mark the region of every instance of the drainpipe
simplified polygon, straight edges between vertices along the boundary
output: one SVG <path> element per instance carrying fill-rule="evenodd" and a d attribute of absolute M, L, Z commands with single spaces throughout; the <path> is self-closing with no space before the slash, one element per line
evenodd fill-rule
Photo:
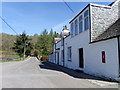
<path fill-rule="evenodd" d="M 55 43 L 55 64 L 56 62 L 56 41 Z"/>
<path fill-rule="evenodd" d="M 65 66 L 65 45 L 64 42 L 65 44 L 64 38 L 65 40 L 65 37 L 69 35 L 69 29 L 68 31 L 67 26 L 64 26 L 61 34 L 63 42 L 63 46 L 62 44 L 63 48 L 63 66 Z"/>

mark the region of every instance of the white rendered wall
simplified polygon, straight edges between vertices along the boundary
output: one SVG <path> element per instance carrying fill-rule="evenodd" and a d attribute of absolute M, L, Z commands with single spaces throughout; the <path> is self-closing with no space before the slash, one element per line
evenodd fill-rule
<path fill-rule="evenodd" d="M 85 50 L 85 57 L 84 55 L 85 61 L 85 69 L 84 71 L 88 73 L 97 75 L 98 76 L 103 76 L 111 78 L 117 78 L 119 74 L 119 66 L 118 51 L 118 45 L 117 38 L 113 38 L 115 39 L 111 39 L 95 43 L 91 44 L 90 43 L 88 48 L 87 46 L 84 50 Z M 102 63 L 102 51 L 105 51 L 106 57 L 106 63 Z"/>
<path fill-rule="evenodd" d="M 56 50 L 56 52 L 59 52 L 59 65 L 61 65 L 62 67 L 63 63 L 61 55 L 61 49 L 62 51 L 61 45 L 61 41 L 56 44 L 56 49 L 59 48 L 60 48 L 60 50 Z M 57 53 L 56 56 L 56 65 L 58 60 L 57 59 Z"/>
<path fill-rule="evenodd" d="M 79 68 L 79 48 L 81 48 L 86 49 L 84 48 L 88 47 L 89 41 L 89 30 L 85 31 L 74 37 L 70 37 L 70 36 L 65 39 L 65 66 L 66 66 L 73 69 L 77 69 L 81 70 L 81 68 Z M 67 60 L 67 49 L 70 45 L 72 48 L 72 61 L 71 62 Z M 84 53 L 85 55 L 85 50 Z"/>
<path fill-rule="evenodd" d="M 65 67 L 66 67 L 76 70 L 76 69 L 81 70 L 85 71 L 84 72 L 98 76 L 101 76 L 113 78 L 117 78 L 118 76 L 118 70 L 119 72 L 118 66 L 119 68 L 118 61 L 118 45 L 117 38 L 107 40 L 103 41 L 90 44 L 89 43 L 89 30 L 85 31 L 76 36 L 71 38 L 70 36 L 65 39 Z M 84 58 L 84 68 L 79 68 L 79 48 L 83 48 L 84 52 L 83 50 Z M 71 46 L 72 48 L 72 60 L 71 62 L 67 60 L 67 48 Z M 100 52 L 105 51 L 106 55 L 106 62 L 104 65 L 102 62 L 102 53 Z"/>

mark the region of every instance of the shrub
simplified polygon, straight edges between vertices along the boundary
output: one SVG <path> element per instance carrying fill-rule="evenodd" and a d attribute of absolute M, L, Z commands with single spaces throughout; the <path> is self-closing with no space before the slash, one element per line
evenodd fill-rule
<path fill-rule="evenodd" d="M 48 56 L 42 56 L 41 61 L 48 61 Z"/>

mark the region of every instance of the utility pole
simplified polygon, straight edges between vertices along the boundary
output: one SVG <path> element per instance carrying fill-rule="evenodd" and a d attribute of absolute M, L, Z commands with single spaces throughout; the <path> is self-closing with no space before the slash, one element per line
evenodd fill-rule
<path fill-rule="evenodd" d="M 23 59 L 25 59 L 25 55 L 26 49 L 25 51 L 26 45 L 25 36 L 24 38 L 24 48 L 23 46 L 24 50 L 23 55 Z"/>
<path fill-rule="evenodd" d="M 26 53 L 25 49 L 25 45 L 24 47 L 24 51 L 23 55 L 24 53 L 23 59 L 25 59 L 25 51 Z"/>

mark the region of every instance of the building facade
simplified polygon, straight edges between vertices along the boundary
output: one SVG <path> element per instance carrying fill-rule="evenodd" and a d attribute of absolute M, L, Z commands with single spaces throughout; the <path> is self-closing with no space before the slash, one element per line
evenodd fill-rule
<path fill-rule="evenodd" d="M 72 69 L 77 70 L 81 70 L 86 73 L 97 76 L 109 78 L 117 80 L 119 80 L 120 72 L 120 0 L 117 0 L 111 4 L 107 6 L 105 5 L 91 4 L 91 3 L 87 6 L 75 17 L 70 21 L 70 34 L 65 26 L 61 34 L 61 38 L 55 40 L 53 52 L 49 56 L 49 61 L 56 64 Z"/>

